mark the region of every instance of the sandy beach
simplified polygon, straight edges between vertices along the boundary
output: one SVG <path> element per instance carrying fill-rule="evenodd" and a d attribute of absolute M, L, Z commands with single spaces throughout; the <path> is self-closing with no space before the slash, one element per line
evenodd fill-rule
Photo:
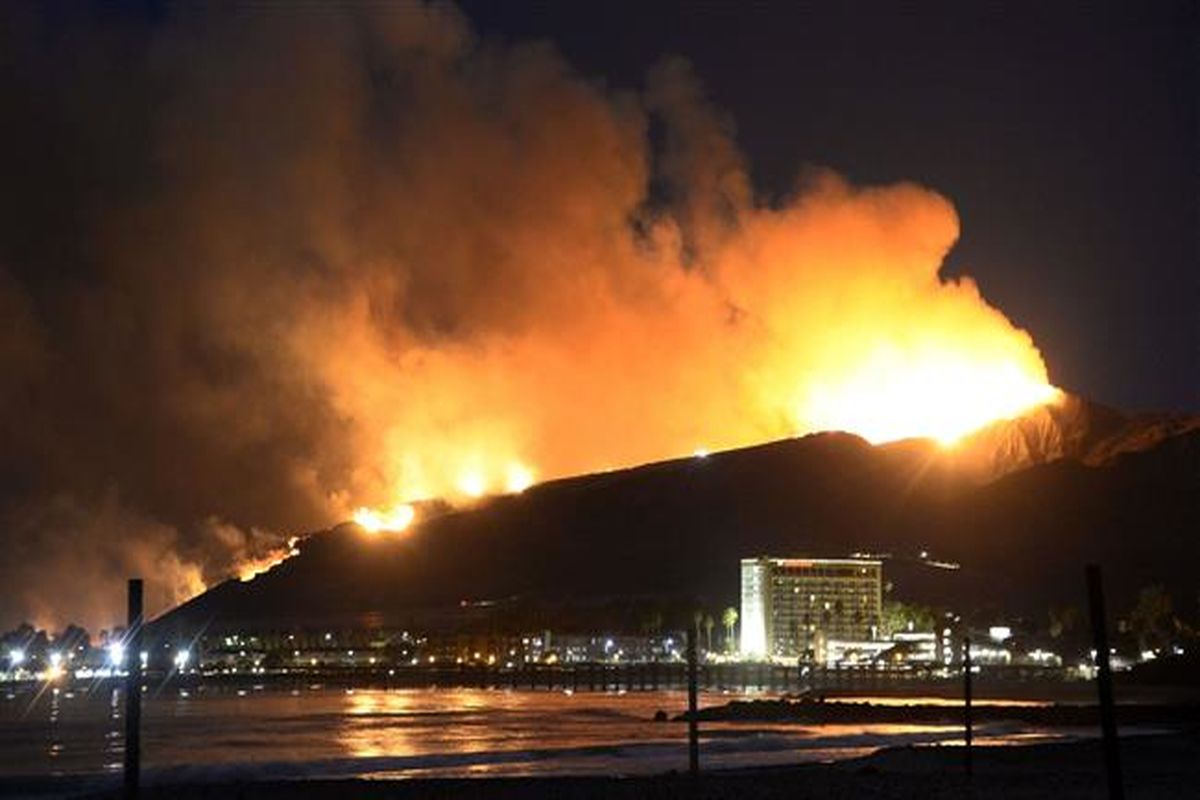
<path fill-rule="evenodd" d="M 284 800 L 292 798 L 531 798 L 690 798 L 710 800 L 725 798 L 936 798 L 1074 799 L 1106 797 L 1099 741 L 1007 747 L 974 748 L 974 778 L 968 782 L 963 770 L 963 748 L 950 746 L 889 748 L 866 757 L 837 763 L 704 772 L 697 781 L 678 773 L 639 777 L 623 776 L 374 780 L 320 780 L 219 783 L 158 784 L 145 787 L 142 795 L 149 800 L 212 800 L 230 798 L 245 800 Z M 1135 736 L 1122 739 L 1121 750 L 1127 798 L 1194 798 L 1200 783 L 1200 730 L 1183 733 Z M 71 796 L 105 798 L 122 796 L 119 790 L 97 791 L 95 786 L 27 782 L 0 784 L 0 795 L 15 797 Z"/>

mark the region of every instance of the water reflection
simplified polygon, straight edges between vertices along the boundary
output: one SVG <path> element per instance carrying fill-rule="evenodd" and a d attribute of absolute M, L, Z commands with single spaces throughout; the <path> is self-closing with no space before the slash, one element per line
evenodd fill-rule
<path fill-rule="evenodd" d="M 376 717 L 403 717 L 412 711 L 414 705 L 410 694 L 398 692 L 378 692 L 366 691 L 347 695 L 346 718 L 339 727 L 337 741 L 349 755 L 358 758 L 367 758 L 388 755 L 404 756 L 418 753 L 413 737 L 415 731 L 401 720 L 382 725 L 378 724 Z"/>
<path fill-rule="evenodd" d="M 148 770 L 211 770 L 220 765 L 238 765 L 238 774 L 404 776 L 427 775 L 641 773 L 686 769 L 685 724 L 652 721 L 659 709 L 674 717 L 687 703 L 683 692 L 575 693 L 497 689 L 348 690 L 315 686 L 277 688 L 199 686 L 185 692 L 164 692 L 147 699 L 143 707 L 143 760 Z M 123 757 L 123 696 L 117 689 L 97 687 L 96 691 L 45 695 L 30 704 L 28 695 L 0 706 L 0 775 L 47 774 L 54 771 L 91 773 L 119 771 Z M 716 722 L 702 724 L 701 759 L 712 768 L 851 758 L 884 746 L 946 744 L 962 739 L 956 724 L 830 724 Z M 1015 744 L 1060 735 L 1013 723 L 979 725 L 975 741 L 980 744 Z M 702 694 L 702 705 L 726 703 L 738 694 Z M 863 697 L 858 702 L 900 702 Z"/>
<path fill-rule="evenodd" d="M 103 749 L 106 760 L 103 765 L 104 771 L 113 772 L 123 769 L 124 743 L 121 719 L 121 692 L 114 687 L 109 694 L 108 728 L 105 734 Z"/>

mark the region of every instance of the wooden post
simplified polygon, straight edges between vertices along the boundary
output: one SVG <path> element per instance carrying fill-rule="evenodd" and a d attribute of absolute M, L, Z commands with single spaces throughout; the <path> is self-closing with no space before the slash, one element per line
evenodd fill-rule
<path fill-rule="evenodd" d="M 1115 714 L 1104 598 L 1100 567 L 1095 564 L 1088 564 L 1085 570 L 1089 599 L 1089 607 L 1096 658 L 1097 680 L 1103 740 L 1103 749 L 1109 796 L 1113 800 L 1123 800 L 1123 785 Z"/>
<path fill-rule="evenodd" d="M 692 627 L 689 627 L 687 633 L 687 675 L 688 709 L 688 738 L 689 772 L 693 778 L 698 777 L 699 769 L 697 681 L 697 658 L 696 635 Z"/>
<path fill-rule="evenodd" d="M 124 776 L 125 797 L 129 800 L 135 800 L 139 796 L 140 780 L 140 734 L 142 666 L 141 662 L 143 617 L 143 584 L 141 579 L 129 579 L 128 584 L 127 633 L 124 653 L 127 664 L 127 673 L 125 685 L 126 700 L 125 707 Z"/>
<path fill-rule="evenodd" d="M 965 636 L 963 640 L 964 707 L 965 751 L 965 769 L 967 780 L 971 781 L 973 777 L 973 754 L 972 750 L 973 740 L 972 697 L 972 664 L 970 648 L 970 636 Z"/>

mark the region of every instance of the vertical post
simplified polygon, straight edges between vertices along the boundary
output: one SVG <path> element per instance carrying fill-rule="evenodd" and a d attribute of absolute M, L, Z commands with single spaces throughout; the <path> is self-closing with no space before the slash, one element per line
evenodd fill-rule
<path fill-rule="evenodd" d="M 139 795 L 140 773 L 140 733 L 142 664 L 141 660 L 143 623 L 143 584 L 141 579 L 129 579 L 128 584 L 127 642 L 125 650 L 127 667 L 125 690 L 126 696 L 124 758 L 124 786 L 126 800 L 135 800 Z"/>
<path fill-rule="evenodd" d="M 698 776 L 699 771 L 697 681 L 697 658 L 696 635 L 693 627 L 689 627 L 687 633 L 687 682 L 688 704 L 688 739 L 689 773 L 693 778 Z"/>
<path fill-rule="evenodd" d="M 1124 796 L 1115 716 L 1104 596 L 1100 568 L 1097 564 L 1088 564 L 1085 569 L 1097 672 L 1097 687 L 1099 697 L 1105 766 L 1110 799 L 1122 800 Z"/>
<path fill-rule="evenodd" d="M 968 782 L 973 779 L 973 750 L 972 689 L 972 664 L 970 648 L 970 636 L 965 636 L 963 640 L 964 706 L 965 752 L 965 771 Z"/>

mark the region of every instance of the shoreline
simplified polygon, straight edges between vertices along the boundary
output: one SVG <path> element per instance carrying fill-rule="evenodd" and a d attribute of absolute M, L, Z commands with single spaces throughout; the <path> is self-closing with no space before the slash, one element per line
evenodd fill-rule
<path fill-rule="evenodd" d="M 696 717 L 699 722 L 795 723 L 818 725 L 841 724 L 962 724 L 962 704 L 896 704 L 835 699 L 768 699 L 734 700 L 721 705 L 713 705 L 698 710 Z M 1001 703 L 984 700 L 972 703 L 972 716 L 976 724 L 990 722 L 1009 721 L 1044 727 L 1100 727 L 1099 705 Z M 1119 704 L 1116 708 L 1117 720 L 1124 726 L 1168 725 L 1186 728 L 1200 728 L 1200 704 Z M 687 721 L 691 715 L 686 711 L 671 718 L 675 722 Z"/>
<path fill-rule="evenodd" d="M 290 800 L 294 798 L 468 798 L 638 798 L 796 798 L 841 798 L 865 796 L 879 798 L 1011 798 L 1021 800 L 1088 798 L 1107 795 L 1099 740 L 973 748 L 974 778 L 968 782 L 963 765 L 965 753 L 961 746 L 894 746 L 844 761 L 703 771 L 696 780 L 679 771 L 651 775 L 430 778 L 326 778 L 161 782 L 144 784 L 141 797 L 151 800 L 211 800 L 236 797 L 245 800 Z M 1122 737 L 1121 756 L 1128 798 L 1176 798 L 1188 796 L 1200 782 L 1200 727 L 1185 731 Z M 37 798 L 58 797 L 121 798 L 119 775 L 103 779 L 55 780 L 47 777 L 0 782 L 0 795 Z"/>

